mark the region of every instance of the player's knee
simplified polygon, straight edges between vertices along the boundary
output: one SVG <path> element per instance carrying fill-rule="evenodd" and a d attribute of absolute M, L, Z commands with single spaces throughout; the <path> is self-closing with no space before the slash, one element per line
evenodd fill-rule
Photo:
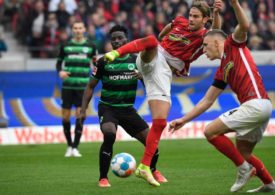
<path fill-rule="evenodd" d="M 113 145 L 115 141 L 116 137 L 116 134 L 112 132 L 105 132 L 104 135 L 104 142 L 108 144 Z"/>
<path fill-rule="evenodd" d="M 145 38 L 148 44 L 149 42 L 150 44 L 150 46 L 153 47 L 157 47 L 158 43 L 158 41 L 154 35 L 150 35 Z"/>
<path fill-rule="evenodd" d="M 211 140 L 214 136 L 214 135 L 208 126 L 207 125 L 204 132 L 204 136 L 208 139 L 206 140 Z"/>
<path fill-rule="evenodd" d="M 163 131 L 167 124 L 167 121 L 164 119 L 154 119 L 152 125 L 154 129 L 158 130 Z"/>

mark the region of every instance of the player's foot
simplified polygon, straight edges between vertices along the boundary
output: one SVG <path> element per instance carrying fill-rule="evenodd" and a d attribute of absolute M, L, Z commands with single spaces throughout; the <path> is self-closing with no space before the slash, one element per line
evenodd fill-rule
<path fill-rule="evenodd" d="M 71 157 L 72 155 L 72 147 L 68 147 L 64 156 L 67 157 Z"/>
<path fill-rule="evenodd" d="M 119 57 L 119 53 L 115 50 L 113 50 L 109 52 L 104 55 L 104 59 L 109 62 L 111 62 L 115 60 L 115 59 Z"/>
<path fill-rule="evenodd" d="M 232 192 L 236 192 L 242 188 L 248 181 L 251 176 L 255 175 L 256 171 L 256 169 L 252 166 L 248 164 L 248 166 L 244 168 L 243 167 L 239 167 L 238 169 L 237 178 L 235 182 L 231 188 L 230 191 Z"/>
<path fill-rule="evenodd" d="M 249 193 L 262 192 L 275 192 L 275 182 L 273 181 L 272 183 L 261 186 L 258 188 L 251 190 L 246 191 Z"/>
<path fill-rule="evenodd" d="M 104 187 L 102 188 L 107 187 L 111 187 L 111 186 L 107 178 L 103 178 L 99 180 L 98 185 L 100 187 Z"/>
<path fill-rule="evenodd" d="M 82 157 L 82 156 L 78 150 L 77 148 L 73 148 L 72 151 L 72 156 L 75 157 Z"/>
<path fill-rule="evenodd" d="M 142 178 L 148 182 L 150 184 L 154 186 L 160 186 L 160 185 L 154 178 L 152 174 L 149 166 L 144 165 L 141 163 L 137 168 L 135 172 L 135 175 L 138 177 Z"/>
<path fill-rule="evenodd" d="M 161 183 L 165 183 L 169 181 L 162 175 L 160 171 L 156 170 L 152 173 L 153 175 L 153 176 L 157 182 Z"/>

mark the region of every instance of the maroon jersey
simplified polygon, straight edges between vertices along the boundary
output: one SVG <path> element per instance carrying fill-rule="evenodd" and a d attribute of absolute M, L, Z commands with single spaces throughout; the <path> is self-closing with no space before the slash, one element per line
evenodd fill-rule
<path fill-rule="evenodd" d="M 195 60 L 201 55 L 203 54 L 203 49 L 202 45 L 203 41 L 203 37 L 204 35 L 208 30 L 204 28 L 197 31 L 191 31 L 188 26 L 189 22 L 186 18 L 182 16 L 177 16 L 172 22 L 172 28 L 170 32 L 165 36 L 164 37 L 160 44 L 169 54 L 183 61 L 188 68 L 189 68 L 189 64 Z"/>
<path fill-rule="evenodd" d="M 231 88 L 237 95 L 239 101 L 242 103 L 252 99 L 268 99 L 268 96 L 263 84 L 263 82 L 260 74 L 248 48 L 246 46 L 246 42 L 240 43 L 235 42 L 233 39 L 231 34 L 226 40 L 224 46 L 224 54 L 223 54 L 220 66 L 216 73 L 215 78 L 216 80 L 220 80 L 228 84 Z"/>

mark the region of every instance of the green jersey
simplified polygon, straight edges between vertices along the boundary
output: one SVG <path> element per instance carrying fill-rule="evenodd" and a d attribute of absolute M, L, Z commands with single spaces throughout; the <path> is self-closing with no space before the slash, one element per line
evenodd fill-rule
<path fill-rule="evenodd" d="M 63 70 L 69 72 L 69 77 L 63 80 L 63 84 L 62 87 L 68 89 L 84 90 L 89 80 L 91 70 L 90 65 L 92 60 L 96 55 L 96 49 L 95 45 L 91 43 L 86 40 L 80 43 L 73 40 L 70 40 L 65 44 L 61 46 L 60 51 L 58 56 L 58 60 L 57 64 L 61 65 L 64 60 L 64 66 Z"/>
<path fill-rule="evenodd" d="M 118 58 L 112 62 L 108 63 L 104 61 L 103 57 L 99 59 L 95 69 L 92 74 L 91 79 L 102 80 L 102 89 L 101 93 L 100 102 L 107 105 L 118 107 L 122 107 L 133 106 L 135 101 L 137 86 L 137 79 L 131 75 L 136 68 L 137 70 L 136 63 L 136 55 L 129 54 L 122 58 Z"/>

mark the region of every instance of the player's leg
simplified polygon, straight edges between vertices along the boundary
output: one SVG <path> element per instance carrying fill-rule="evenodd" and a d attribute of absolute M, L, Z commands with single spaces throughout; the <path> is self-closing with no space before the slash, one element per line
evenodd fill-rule
<path fill-rule="evenodd" d="M 76 120 L 75 123 L 75 134 L 73 143 L 72 148 L 72 156 L 76 157 L 80 157 L 82 156 L 79 151 L 78 148 L 82 134 L 83 127 L 82 126 L 82 122 L 84 121 L 80 121 L 79 117 L 80 115 L 82 100 L 83 95 L 84 91 L 82 90 L 74 90 L 74 99 L 73 97 L 75 108 L 76 106 L 75 115 Z"/>
<path fill-rule="evenodd" d="M 144 154 L 141 163 L 147 166 L 150 166 L 152 158 L 158 146 L 159 140 L 160 142 L 161 135 L 167 123 L 166 119 L 170 110 L 170 102 L 165 101 L 161 100 L 149 100 L 149 105 L 151 112 L 153 120 L 152 125 L 148 134 L 146 142 L 146 146 Z"/>
<path fill-rule="evenodd" d="M 63 130 L 66 140 L 67 144 L 67 148 L 65 153 L 65 157 L 69 157 L 72 156 L 72 142 L 71 133 L 70 129 L 71 131 L 71 126 L 70 119 L 71 111 L 72 110 L 63 108 L 62 111 L 62 122 Z"/>
<path fill-rule="evenodd" d="M 117 113 L 119 122 L 119 124 L 127 133 L 133 137 L 134 137 L 139 141 L 145 146 L 146 144 L 146 139 L 148 134 L 149 128 L 148 124 L 144 121 L 144 120 L 137 112 L 133 107 L 127 107 Z M 152 160 L 151 164 L 149 168 L 150 173 L 150 169 L 154 176 L 150 175 L 148 175 L 152 177 L 143 178 L 146 179 L 150 183 L 154 183 L 155 179 L 161 181 L 162 182 L 167 182 L 167 179 L 163 176 L 162 176 L 160 172 L 156 170 L 156 165 L 158 158 L 159 154 L 158 153 L 158 149 L 157 149 L 152 159 Z M 156 179 L 155 176 L 155 175 L 159 177 Z"/>
<path fill-rule="evenodd" d="M 151 163 L 154 153 L 155 153 L 163 131 L 167 124 L 166 120 L 170 110 L 171 98 L 170 90 L 171 92 L 172 72 L 164 57 L 161 52 L 158 52 L 155 57 L 150 63 L 145 63 L 141 52 L 137 59 L 137 66 L 140 72 L 142 73 L 149 105 L 152 116 L 152 125 L 149 131 L 146 141 L 146 145 L 144 154 L 140 164 L 137 169 L 136 175 L 140 177 L 142 172 L 146 172 L 146 175 L 152 175 L 150 168 Z"/>
<path fill-rule="evenodd" d="M 106 122 L 106 123 L 101 124 L 101 130 L 103 134 L 103 142 L 100 148 L 99 157 L 99 168 L 100 172 L 99 185 L 101 187 L 110 187 L 111 185 L 109 184 L 108 177 L 108 173 L 112 156 L 113 154 L 113 144 L 115 143 L 116 135 L 116 126 L 114 123 L 110 122 Z"/>
<path fill-rule="evenodd" d="M 208 141 L 219 151 L 227 157 L 236 165 L 238 173 L 237 179 L 233 185 L 230 190 L 231 192 L 235 192 L 241 189 L 247 182 L 251 175 L 253 175 L 254 171 L 253 167 L 248 163 L 246 162 L 244 158 L 238 150 L 230 139 L 223 134 L 225 134 L 232 131 L 223 123 L 220 118 L 218 118 L 215 120 L 206 127 L 205 131 L 205 135 Z"/>
<path fill-rule="evenodd" d="M 159 182 L 160 183 L 164 183 L 169 181 L 162 175 L 162 173 L 158 170 L 157 170 L 156 166 L 159 156 L 159 152 L 158 147 L 154 154 L 151 161 L 150 168 L 151 171 L 155 180 Z M 135 138 L 141 142 L 145 147 L 146 145 L 146 140 L 148 133 L 149 129 L 148 128 L 144 130 L 143 130 L 137 134 L 136 134 Z"/>
<path fill-rule="evenodd" d="M 103 142 L 100 148 L 99 155 L 99 172 L 100 170 L 99 184 L 98 182 L 99 187 L 109 187 L 111 186 L 108 179 L 108 173 L 112 156 L 113 154 L 113 144 L 115 143 L 117 128 L 117 121 L 115 117 L 115 115 L 109 106 L 106 106 L 102 104 L 99 104 L 98 109 L 98 114 L 100 122 L 100 127 L 103 134 Z"/>
<path fill-rule="evenodd" d="M 258 188 L 253 190 L 249 190 L 248 192 L 270 192 L 275 191 L 275 183 L 272 177 L 268 171 L 265 167 L 261 160 L 254 155 L 252 155 L 252 152 L 257 142 L 252 142 L 244 140 L 241 140 L 237 139 L 236 144 L 238 149 L 242 155 L 246 160 L 248 162 L 256 169 L 256 173 L 257 177 L 259 177 L 263 183 L 263 185 L 262 186 Z"/>
<path fill-rule="evenodd" d="M 66 151 L 65 153 L 65 157 L 70 157 L 72 154 L 72 145 L 71 130 L 71 126 L 70 119 L 71 115 L 72 99 L 71 91 L 66 89 L 62 89 L 62 95 L 61 93 L 62 103 L 62 121 L 63 131 L 66 139 L 67 145 L 68 146 Z"/>
<path fill-rule="evenodd" d="M 142 51 L 142 58 L 144 61 L 145 62 L 151 62 L 152 58 L 153 59 L 157 52 L 158 41 L 157 40 L 154 35 L 150 35 L 144 38 L 138 39 L 137 39 L 126 44 L 117 49 L 107 53 L 104 55 L 105 57 L 108 61 L 112 61 L 118 57 L 120 56 L 124 56 L 125 54 L 134 53 L 138 53 Z"/>

